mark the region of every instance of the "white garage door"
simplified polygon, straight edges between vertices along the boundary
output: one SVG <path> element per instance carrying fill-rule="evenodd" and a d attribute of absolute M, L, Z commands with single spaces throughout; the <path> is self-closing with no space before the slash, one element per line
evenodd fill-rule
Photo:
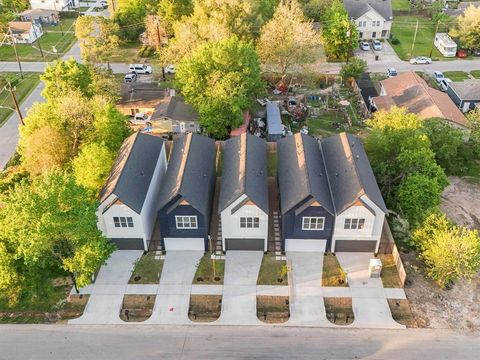
<path fill-rule="evenodd" d="M 165 249 L 166 251 L 173 250 L 198 250 L 205 251 L 204 242 L 204 238 L 164 238 Z"/>
<path fill-rule="evenodd" d="M 327 240 L 319 239 L 286 239 L 286 243 L 285 248 L 286 252 L 292 251 L 301 252 L 325 252 L 326 247 L 327 243 Z"/>

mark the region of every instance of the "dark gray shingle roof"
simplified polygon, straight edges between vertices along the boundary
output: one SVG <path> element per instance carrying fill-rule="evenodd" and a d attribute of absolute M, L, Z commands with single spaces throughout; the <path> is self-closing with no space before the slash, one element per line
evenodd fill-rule
<path fill-rule="evenodd" d="M 164 117 L 176 121 L 198 121 L 198 114 L 191 105 L 187 104 L 182 97 L 178 96 L 173 96 L 161 103 L 155 111 L 152 116 L 152 120 Z"/>
<path fill-rule="evenodd" d="M 167 170 L 159 198 L 158 209 L 162 208 L 170 202 L 175 197 L 180 196 L 196 209 L 203 214 L 209 214 L 211 204 L 210 193 L 210 186 L 215 180 L 215 160 L 216 154 L 214 141 L 207 137 L 191 133 L 183 136 L 174 142 Z"/>
<path fill-rule="evenodd" d="M 278 141 L 277 145 L 278 163 L 278 174 L 280 191 L 281 209 L 282 213 L 284 214 L 306 198 L 310 196 L 320 203 L 326 210 L 333 214 L 335 213 L 332 201 L 323 157 L 317 140 L 307 135 L 298 133 Z"/>
<path fill-rule="evenodd" d="M 459 97 L 462 100 L 480 100 L 480 79 L 468 79 L 461 82 L 452 82 L 448 84 Z"/>
<path fill-rule="evenodd" d="M 161 138 L 151 135 L 137 132 L 126 139 L 120 149 L 118 155 L 107 180 L 100 193 L 100 201 L 103 202 L 113 193 L 126 205 L 140 215 L 161 151 L 165 143 Z"/>
<path fill-rule="evenodd" d="M 341 134 L 327 138 L 321 141 L 321 145 L 328 173 L 329 180 L 336 211 L 336 214 L 340 214 L 358 200 L 362 195 L 366 195 L 369 199 L 386 213 L 387 209 L 379 189 L 361 140 L 349 134 L 341 133 Z"/>
<path fill-rule="evenodd" d="M 268 132 L 269 134 L 278 135 L 283 133 L 283 130 L 279 105 L 275 102 L 268 102 L 266 106 L 267 118 L 267 122 Z"/>
<path fill-rule="evenodd" d="M 343 3 L 350 17 L 356 19 L 364 14 L 369 11 L 370 7 L 379 13 L 384 19 L 389 20 L 393 17 L 392 7 L 391 4 L 391 0 L 343 0 Z"/>
<path fill-rule="evenodd" d="M 250 134 L 245 133 L 239 136 L 230 139 L 225 142 L 223 157 L 223 164 L 221 187 L 219 202 L 219 213 L 230 205 L 242 195 L 246 194 L 248 198 L 268 215 L 268 195 L 267 172 L 267 152 L 266 143 L 264 140 Z"/>

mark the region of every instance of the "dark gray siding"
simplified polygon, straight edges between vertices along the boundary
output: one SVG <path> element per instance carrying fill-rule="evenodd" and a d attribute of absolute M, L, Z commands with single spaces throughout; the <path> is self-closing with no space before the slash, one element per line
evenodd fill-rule
<path fill-rule="evenodd" d="M 375 252 L 376 245 L 376 241 L 372 241 L 350 240 L 336 240 L 335 245 L 335 252 L 371 252 L 371 253 Z"/>
<path fill-rule="evenodd" d="M 144 247 L 143 239 L 141 238 L 112 238 L 108 240 L 110 241 L 110 242 L 116 245 L 118 250 L 145 250 Z"/>
<path fill-rule="evenodd" d="M 264 239 L 225 239 L 225 244 L 226 250 L 251 250 L 249 251 L 255 250 L 264 251 Z"/>
<path fill-rule="evenodd" d="M 458 106 L 460 106 L 461 100 L 453 90 L 449 87 L 447 89 L 447 93 L 455 104 Z"/>

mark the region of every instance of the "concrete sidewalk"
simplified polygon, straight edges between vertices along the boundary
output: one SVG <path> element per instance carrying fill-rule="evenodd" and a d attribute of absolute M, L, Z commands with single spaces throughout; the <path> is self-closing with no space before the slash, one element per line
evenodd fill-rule
<path fill-rule="evenodd" d="M 86 324 L 90 325 L 99 324 L 122 324 L 123 322 L 119 317 L 126 288 L 136 261 L 141 257 L 143 251 L 115 251 L 108 260 L 106 265 L 102 266 L 91 290 L 91 294 L 82 316 L 76 319 L 69 320 L 68 324 Z"/>

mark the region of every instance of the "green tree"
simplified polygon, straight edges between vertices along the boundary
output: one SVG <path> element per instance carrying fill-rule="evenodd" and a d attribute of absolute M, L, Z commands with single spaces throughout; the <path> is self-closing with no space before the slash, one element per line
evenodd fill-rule
<path fill-rule="evenodd" d="M 349 63 L 343 64 L 341 68 L 340 74 L 343 79 L 352 79 L 352 78 L 357 80 L 367 69 L 368 67 L 366 61 L 362 59 L 358 58 L 354 58 L 350 59 Z"/>
<path fill-rule="evenodd" d="M 420 250 L 420 256 L 424 260 L 427 267 L 427 274 L 441 286 L 443 287 L 461 278 L 469 279 L 476 275 L 480 269 L 480 239 L 478 231 L 469 229 L 452 224 L 444 215 L 433 213 L 427 217 L 420 228 L 413 232 L 413 241 Z"/>
<path fill-rule="evenodd" d="M 272 19 L 262 27 L 260 38 L 257 45 L 257 49 L 260 59 L 265 64 L 275 64 L 281 73 L 285 74 L 292 65 L 302 65 L 315 61 L 320 43 L 320 37 L 313 28 L 313 23 L 305 17 L 301 8 L 297 0 L 290 0 L 280 3 L 275 12 Z"/>
<path fill-rule="evenodd" d="M 338 59 L 345 59 L 348 53 L 354 49 L 357 45 L 358 39 L 358 32 L 355 24 L 351 21 L 345 8 L 340 0 L 334 0 L 325 12 L 322 18 L 322 37 L 325 50 L 328 56 Z"/>
<path fill-rule="evenodd" d="M 109 148 L 102 144 L 92 143 L 83 147 L 77 157 L 73 161 L 73 171 L 77 184 L 81 185 L 91 192 L 91 193 L 96 196 L 107 178 L 114 160 L 114 155 Z"/>
<path fill-rule="evenodd" d="M 85 286 L 91 281 L 91 277 L 109 256 L 113 249 L 96 227 L 96 204 L 90 201 L 86 189 L 76 184 L 72 176 L 58 171 L 54 171 L 34 179 L 32 184 L 25 182 L 18 184 L 8 196 L 1 195 L 0 222 L 0 238 L 4 245 L 0 250 L 0 266 L 6 266 L 9 276 L 0 276 L 0 286 L 2 290 L 10 284 L 22 292 L 36 293 L 50 284 L 49 280 L 61 272 L 69 274 L 79 287 Z M 0 290 L 0 298 L 5 295 Z"/>
<path fill-rule="evenodd" d="M 480 158 L 480 108 L 468 112 L 470 113 L 467 114 L 467 118 L 471 125 L 471 132 L 469 142 L 471 144 L 474 154 L 477 158 Z"/>
<path fill-rule="evenodd" d="M 469 49 L 475 49 L 480 47 L 480 8 L 470 5 L 463 14 L 458 17 L 456 21 L 456 26 L 450 30 L 450 34 L 454 37 L 458 38 L 462 47 Z"/>
<path fill-rule="evenodd" d="M 115 2 L 115 11 L 113 11 L 113 7 L 110 5 L 110 12 L 115 23 L 118 24 L 119 28 L 117 33 L 121 40 L 130 41 L 137 41 L 140 34 L 145 31 L 144 22 L 145 17 L 149 14 L 154 14 L 157 10 L 158 0 L 119 0 Z"/>
<path fill-rule="evenodd" d="M 320 21 L 323 15 L 327 9 L 332 3 L 332 0 L 301 0 L 300 2 L 303 8 L 305 15 L 309 18 L 315 21 Z"/>
<path fill-rule="evenodd" d="M 240 126 L 243 121 L 242 111 L 248 108 L 255 97 L 263 92 L 264 85 L 260 77 L 260 67 L 258 59 L 252 44 L 244 42 L 234 36 L 228 39 L 202 46 L 189 56 L 184 58 L 178 66 L 176 76 L 177 82 L 187 103 L 192 104 L 200 114 L 200 122 L 204 131 L 218 138 L 225 138 L 231 129 Z"/>
<path fill-rule="evenodd" d="M 158 6 L 158 14 L 165 23 L 166 29 L 167 34 L 172 35 L 173 33 L 173 25 L 176 21 L 180 21 L 182 17 L 190 15 L 193 11 L 193 0 L 160 0 Z"/>
<path fill-rule="evenodd" d="M 67 93 L 75 90 L 79 91 L 86 96 L 92 96 L 90 85 L 92 82 L 92 75 L 90 69 L 86 66 L 77 62 L 74 58 L 71 58 L 65 61 L 61 60 L 57 60 L 51 63 L 48 63 L 43 74 L 39 77 L 45 85 L 42 95 L 45 99 L 54 101 L 58 98 L 62 97 Z"/>
<path fill-rule="evenodd" d="M 5 11 L 11 11 L 17 13 L 19 13 L 29 8 L 29 0 L 2 0 L 1 4 L 0 5 L 0 10 Z"/>

